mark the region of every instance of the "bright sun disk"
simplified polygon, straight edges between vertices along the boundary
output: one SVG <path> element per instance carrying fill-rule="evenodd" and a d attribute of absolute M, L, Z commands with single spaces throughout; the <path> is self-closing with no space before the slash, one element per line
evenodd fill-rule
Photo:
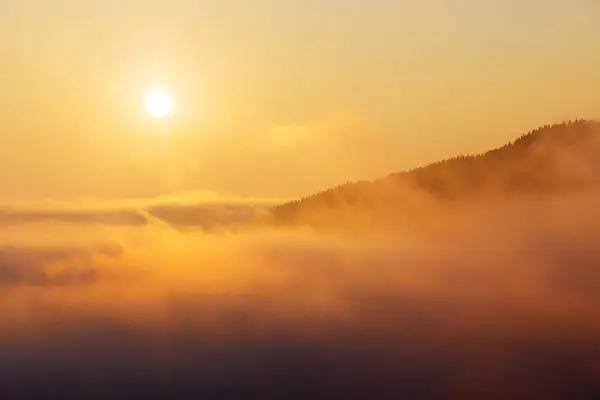
<path fill-rule="evenodd" d="M 171 96 L 169 92 L 165 90 L 152 90 L 147 93 L 144 99 L 144 107 L 146 111 L 151 117 L 158 118 L 165 118 L 172 112 L 173 108 L 173 104 Z"/>

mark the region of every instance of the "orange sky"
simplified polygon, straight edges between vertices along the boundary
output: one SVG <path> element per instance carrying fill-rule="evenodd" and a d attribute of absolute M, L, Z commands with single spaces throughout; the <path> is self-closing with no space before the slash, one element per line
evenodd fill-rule
<path fill-rule="evenodd" d="M 374 177 L 463 152 L 478 152 L 504 143 L 532 128 L 564 119 L 596 117 L 600 114 L 597 95 L 600 91 L 600 8 L 594 1 L 483 1 L 294 0 L 216 1 L 200 0 L 0 0 L 0 136 L 0 200 L 49 198 L 153 196 L 164 192 L 197 189 L 244 196 L 289 197 L 301 195 L 349 180 Z M 144 93 L 156 84 L 170 88 L 177 106 L 170 120 L 159 124 L 145 115 L 140 105 Z"/>

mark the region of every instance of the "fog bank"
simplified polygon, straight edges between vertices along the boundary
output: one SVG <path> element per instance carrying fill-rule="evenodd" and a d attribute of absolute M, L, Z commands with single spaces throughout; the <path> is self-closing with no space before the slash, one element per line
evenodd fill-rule
<path fill-rule="evenodd" d="M 201 228 L 180 230 L 159 218 L 147 220 L 142 226 L 47 220 L 15 224 L 0 233 L 0 396 L 7 399 L 44 394 L 116 397 L 157 395 L 178 397 L 235 398 L 257 396 L 271 398 L 531 398 L 535 396 L 579 398 L 600 393 L 600 259 L 597 196 L 558 197 L 551 201 L 522 200 L 493 207 L 455 209 L 449 218 L 456 222 L 449 234 L 426 237 L 405 232 L 370 234 L 328 234 L 292 229 L 228 230 L 226 223 L 216 233 Z"/>

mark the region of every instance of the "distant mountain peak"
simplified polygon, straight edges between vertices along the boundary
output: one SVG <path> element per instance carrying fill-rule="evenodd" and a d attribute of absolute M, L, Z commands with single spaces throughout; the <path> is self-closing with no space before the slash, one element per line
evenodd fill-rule
<path fill-rule="evenodd" d="M 477 155 L 461 155 L 410 170 L 391 174 L 380 179 L 347 183 L 274 208 L 273 215 L 276 221 L 285 223 L 294 222 L 309 223 L 314 216 L 327 220 L 335 215 L 343 219 L 345 215 L 355 215 L 361 210 L 367 210 L 371 219 L 376 214 L 385 215 L 402 211 L 407 215 L 413 207 L 431 202 L 444 204 L 479 198 L 493 199 L 509 195 L 545 195 L 586 190 L 597 186 L 600 182 L 600 122 L 592 120 L 576 120 L 536 128 L 502 147 Z"/>

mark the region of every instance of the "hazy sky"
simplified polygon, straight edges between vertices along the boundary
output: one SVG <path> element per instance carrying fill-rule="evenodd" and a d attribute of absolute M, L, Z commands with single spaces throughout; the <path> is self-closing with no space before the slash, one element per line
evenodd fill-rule
<path fill-rule="evenodd" d="M 167 191 L 197 188 L 240 195 L 292 197 L 349 180 L 374 177 L 463 152 L 477 152 L 503 144 L 531 128 L 563 119 L 600 116 L 600 3 L 593 0 L 429 0 L 425 1 L 379 0 L 0 0 L 0 199 L 147 196 Z M 170 121 L 158 124 L 145 115 L 140 103 L 145 92 L 158 84 L 171 90 L 177 107 Z"/>

